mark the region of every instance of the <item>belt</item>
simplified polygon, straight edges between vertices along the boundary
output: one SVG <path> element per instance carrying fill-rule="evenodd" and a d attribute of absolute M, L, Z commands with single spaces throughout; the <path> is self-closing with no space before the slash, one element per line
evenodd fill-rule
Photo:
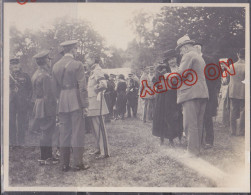
<path fill-rule="evenodd" d="M 78 85 L 65 85 L 63 86 L 62 86 L 61 90 L 67 90 L 74 89 L 78 89 Z"/>

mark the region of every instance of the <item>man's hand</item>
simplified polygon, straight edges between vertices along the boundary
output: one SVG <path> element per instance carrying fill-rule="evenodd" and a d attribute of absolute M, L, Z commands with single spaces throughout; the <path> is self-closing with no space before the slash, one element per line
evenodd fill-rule
<path fill-rule="evenodd" d="M 88 108 L 83 108 L 83 118 L 87 117 L 88 113 Z"/>

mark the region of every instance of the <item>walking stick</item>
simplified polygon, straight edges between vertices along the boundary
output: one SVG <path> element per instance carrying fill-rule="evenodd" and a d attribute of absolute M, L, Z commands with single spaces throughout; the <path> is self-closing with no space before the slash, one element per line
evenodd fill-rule
<path fill-rule="evenodd" d="M 100 102 L 101 100 L 100 105 L 100 109 L 99 122 L 99 128 L 98 139 L 98 143 L 99 145 L 100 138 L 101 128 L 102 128 L 101 124 L 102 120 L 101 122 L 102 116 L 102 105 L 103 93 L 101 90 L 100 94 L 101 92 L 101 96 L 100 100 L 101 98 Z"/>

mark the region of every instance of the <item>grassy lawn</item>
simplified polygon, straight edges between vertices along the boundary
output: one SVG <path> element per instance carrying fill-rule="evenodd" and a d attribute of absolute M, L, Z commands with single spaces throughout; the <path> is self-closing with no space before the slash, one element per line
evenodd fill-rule
<path fill-rule="evenodd" d="M 197 171 L 184 164 L 177 161 L 173 156 L 178 155 L 182 155 L 185 150 L 185 145 L 178 146 L 178 140 L 175 140 L 176 148 L 170 148 L 167 140 L 164 146 L 159 146 L 159 139 L 152 135 L 150 121 L 144 124 L 138 119 L 131 119 L 119 120 L 106 124 L 110 147 L 111 157 L 107 159 L 96 160 L 94 156 L 88 154 L 94 150 L 95 140 L 93 134 L 86 134 L 86 144 L 84 156 L 84 161 L 92 167 L 88 171 L 62 173 L 59 165 L 43 166 L 39 166 L 37 160 L 39 157 L 38 136 L 29 134 L 26 141 L 30 146 L 23 148 L 10 149 L 10 163 L 9 178 L 11 186 L 60 186 L 65 187 L 69 186 L 94 187 L 168 187 L 215 187 L 220 186 L 216 181 L 201 174 Z M 225 172 L 228 172 L 237 167 L 243 166 L 244 162 L 244 137 L 237 137 L 231 138 L 228 134 L 228 130 L 223 128 L 220 124 L 216 122 L 215 127 L 215 148 L 208 150 L 203 150 L 201 158 L 207 162 Z M 172 156 L 168 155 L 167 149 L 172 151 Z"/>

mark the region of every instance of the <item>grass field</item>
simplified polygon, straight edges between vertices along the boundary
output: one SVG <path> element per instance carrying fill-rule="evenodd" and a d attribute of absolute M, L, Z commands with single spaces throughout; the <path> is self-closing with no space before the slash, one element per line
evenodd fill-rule
<path fill-rule="evenodd" d="M 159 146 L 159 139 L 151 135 L 151 122 L 143 123 L 140 119 L 132 119 L 119 120 L 106 124 L 110 147 L 111 157 L 107 159 L 96 160 L 94 156 L 88 154 L 94 150 L 95 140 L 93 134 L 86 134 L 86 145 L 83 160 L 91 166 L 87 171 L 62 173 L 59 165 L 43 166 L 39 166 L 37 160 L 39 157 L 39 147 L 35 146 L 39 143 L 37 135 L 29 135 L 26 140 L 29 147 L 10 149 L 9 180 L 11 186 L 56 186 L 65 187 L 69 186 L 90 187 L 189 187 L 220 187 L 228 184 L 218 180 L 210 175 L 218 173 L 204 173 L 210 166 L 225 173 L 233 173 L 244 167 L 244 137 L 230 137 L 228 134 L 228 129 L 224 128 L 217 121 L 215 124 L 215 145 L 213 149 L 203 150 L 199 161 L 195 159 L 182 159 L 182 156 L 185 152 L 185 144 L 179 145 L 177 140 L 175 140 L 175 147 L 171 148 L 166 140 L 163 146 Z M 201 162 L 205 163 L 204 168 L 199 168 L 196 163 Z"/>

